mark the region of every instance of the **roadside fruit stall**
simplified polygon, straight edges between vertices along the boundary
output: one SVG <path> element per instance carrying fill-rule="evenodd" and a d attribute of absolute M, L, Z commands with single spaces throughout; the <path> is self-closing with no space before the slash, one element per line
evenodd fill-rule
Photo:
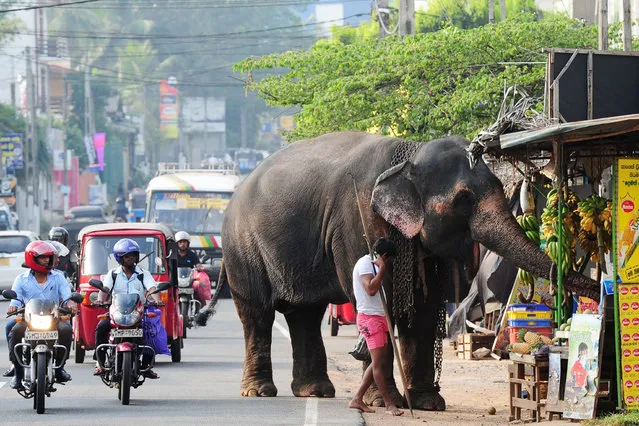
<path fill-rule="evenodd" d="M 519 418 L 521 408 L 528 409 L 538 421 L 542 402 L 548 414 L 560 414 L 567 419 L 588 419 L 601 410 L 639 409 L 639 233 L 639 114 L 557 124 L 540 129 L 501 135 L 498 144 L 487 145 L 487 150 L 513 163 L 524 175 L 521 203 L 523 214 L 516 219 L 529 239 L 536 243 L 551 259 L 556 266 L 544 277 L 537 277 L 524 270 L 519 271 L 505 320 L 507 327 L 496 340 L 496 347 L 501 346 L 510 352 L 514 365 L 511 375 L 511 399 L 520 405 L 511 409 L 511 419 Z M 584 274 L 601 283 L 601 300 L 575 297 L 563 288 L 563 279 L 570 272 Z M 524 363 L 535 370 L 540 377 L 524 376 Z M 529 385 L 528 398 L 521 398 L 521 383 Z M 535 208 L 533 199 L 541 199 L 539 207 Z M 545 367 L 539 370 L 537 363 Z"/>

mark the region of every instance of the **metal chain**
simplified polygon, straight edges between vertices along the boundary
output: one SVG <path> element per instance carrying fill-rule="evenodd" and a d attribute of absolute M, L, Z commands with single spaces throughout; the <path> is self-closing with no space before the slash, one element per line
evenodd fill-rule
<path fill-rule="evenodd" d="M 415 283 L 414 279 L 415 265 L 415 238 L 407 239 L 396 228 L 391 226 L 389 238 L 396 244 L 398 254 L 393 263 L 393 314 L 395 318 L 407 317 L 408 326 L 412 327 L 414 308 Z M 439 380 L 441 376 L 443 361 L 443 340 L 446 336 L 446 313 L 444 295 L 441 291 L 441 296 L 437 319 L 437 326 L 434 347 L 435 379 L 433 385 L 435 390 L 439 391 Z M 406 141 L 401 141 L 396 148 L 391 159 L 391 167 L 412 159 L 420 145 L 414 142 Z"/>
<path fill-rule="evenodd" d="M 391 226 L 389 238 L 395 243 L 397 250 L 397 255 L 393 263 L 393 314 L 396 319 L 403 317 L 407 317 L 409 327 L 412 326 L 414 307 L 414 291 L 415 287 L 414 280 L 415 253 L 413 240 L 405 238 L 401 232 L 394 227 Z M 411 160 L 415 153 L 419 147 L 418 143 L 407 141 L 400 141 L 393 154 L 391 161 L 391 167 L 402 163 Z"/>

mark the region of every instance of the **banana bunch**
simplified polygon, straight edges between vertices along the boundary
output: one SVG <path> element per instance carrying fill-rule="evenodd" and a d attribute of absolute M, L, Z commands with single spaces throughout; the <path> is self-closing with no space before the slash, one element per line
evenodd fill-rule
<path fill-rule="evenodd" d="M 525 233 L 528 239 L 532 241 L 535 245 L 539 246 L 540 242 L 539 227 L 539 223 L 536 217 L 531 214 L 526 213 L 517 217 L 516 220 Z M 518 277 L 520 281 L 531 288 L 534 288 L 534 284 L 536 280 L 535 276 L 529 272 L 519 268 L 518 273 Z"/>
<path fill-rule="evenodd" d="M 575 212 L 580 216 L 580 231 L 578 236 L 579 244 L 587 255 L 589 259 L 595 262 L 599 262 L 602 255 L 608 252 L 612 249 L 612 202 L 596 195 L 591 196 L 579 202 L 578 207 Z"/>
<path fill-rule="evenodd" d="M 562 238 L 560 242 L 559 237 L 559 233 L 558 206 L 559 194 L 556 189 L 552 189 L 547 195 L 547 202 L 542 215 L 542 229 L 543 235 L 546 240 L 545 252 L 556 265 L 559 260 L 559 246 L 562 250 L 562 263 L 564 276 L 572 265 L 572 260 L 575 256 L 575 252 L 577 241 L 575 237 L 577 229 L 577 222 L 578 216 L 573 210 L 578 207 L 579 201 L 573 191 L 568 191 L 566 195 L 566 202 L 561 206 L 562 210 L 562 221 L 561 228 Z"/>

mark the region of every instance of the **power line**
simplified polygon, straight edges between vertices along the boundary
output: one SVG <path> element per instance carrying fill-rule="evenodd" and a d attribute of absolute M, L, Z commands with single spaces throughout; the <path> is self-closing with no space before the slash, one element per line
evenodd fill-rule
<path fill-rule="evenodd" d="M 0 13 L 5 13 L 21 11 L 26 11 L 30 10 L 43 9 L 75 5 L 89 3 L 93 3 L 102 0 L 79 0 L 73 2 L 53 4 L 49 5 L 37 5 L 11 9 L 6 9 L 0 10 Z"/>

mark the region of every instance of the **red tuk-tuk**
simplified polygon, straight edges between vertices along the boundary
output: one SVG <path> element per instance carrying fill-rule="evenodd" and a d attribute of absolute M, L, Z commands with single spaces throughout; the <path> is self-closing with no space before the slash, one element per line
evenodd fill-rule
<path fill-rule="evenodd" d="M 87 283 L 93 278 L 100 279 L 118 265 L 112 254 L 112 246 L 122 238 L 130 238 L 137 242 L 140 247 L 140 266 L 151 273 L 156 282 L 169 282 L 173 284 L 169 289 L 160 293 L 161 298 L 165 305 L 161 307 L 161 321 L 167 333 L 167 339 L 173 362 L 181 362 L 182 334 L 182 317 L 179 313 L 179 304 L 176 271 L 176 256 L 169 260 L 167 253 L 176 252 L 173 230 L 162 224 L 134 223 L 114 223 L 88 226 L 82 229 L 78 236 L 79 250 L 76 289 L 85 297 L 73 321 L 75 356 L 75 363 L 83 363 L 86 350 L 95 350 L 95 332 L 98 321 L 98 315 L 106 313 L 106 308 L 97 306 L 98 290 Z"/>
<path fill-rule="evenodd" d="M 348 303 L 336 305 L 334 304 L 329 304 L 328 308 L 329 312 L 329 323 L 331 326 L 331 336 L 337 336 L 338 334 L 339 326 L 344 325 L 350 325 L 356 323 L 356 312 L 354 307 L 352 303 L 348 302 Z"/>

